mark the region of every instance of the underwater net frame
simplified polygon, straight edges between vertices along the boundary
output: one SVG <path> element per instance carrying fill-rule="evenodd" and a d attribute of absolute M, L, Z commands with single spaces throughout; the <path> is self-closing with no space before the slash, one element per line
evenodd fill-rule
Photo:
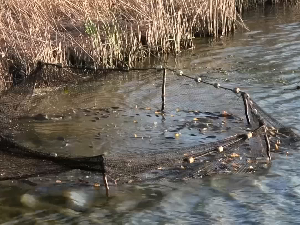
<path fill-rule="evenodd" d="M 111 154 L 106 156 L 101 155 L 92 157 L 64 157 L 53 154 L 34 151 L 18 144 L 3 134 L 0 135 L 0 180 L 25 179 L 31 177 L 49 174 L 56 174 L 70 170 L 77 169 L 102 173 L 102 177 L 107 196 L 109 191 L 108 179 L 112 180 L 116 183 L 130 183 L 168 177 L 172 180 L 195 178 L 218 173 L 236 172 L 234 173 L 252 172 L 270 165 L 271 161 L 271 146 L 272 138 L 278 138 L 284 132 L 285 137 L 293 137 L 297 135 L 281 124 L 257 105 L 250 97 L 247 93 L 242 91 L 238 88 L 230 88 L 222 86 L 218 83 L 211 83 L 202 79 L 201 77 L 192 77 L 174 69 L 159 66 L 155 68 L 141 69 L 142 70 L 155 70 L 159 72 L 163 72 L 162 78 L 161 95 L 161 108 L 160 113 L 163 117 L 166 112 L 166 102 L 168 71 L 179 77 L 183 77 L 198 84 L 210 86 L 216 89 L 220 89 L 238 96 L 242 99 L 245 119 L 250 128 L 247 133 L 237 134 L 215 142 L 197 145 L 192 147 L 153 153 L 115 155 Z M 23 110 L 20 106 L 25 100 L 28 101 L 32 95 L 34 87 L 34 83 L 45 66 L 51 67 L 52 66 L 62 69 L 63 67 L 58 64 L 39 63 L 36 69 L 32 73 L 28 75 L 30 82 L 26 82 L 3 94 L 0 100 L 0 116 L 7 120 L 15 119 L 22 114 Z M 131 71 L 128 69 L 111 69 L 121 71 Z M 277 146 L 280 144 L 276 139 L 273 145 Z M 91 70 L 95 71 L 103 69 L 90 68 Z M 223 114 L 224 118 L 232 114 Z M 18 169 L 20 165 L 24 166 L 22 170 Z M 5 126 L 4 119 L 0 125 Z M 82 69 L 84 68 L 74 67 L 72 69 Z"/>

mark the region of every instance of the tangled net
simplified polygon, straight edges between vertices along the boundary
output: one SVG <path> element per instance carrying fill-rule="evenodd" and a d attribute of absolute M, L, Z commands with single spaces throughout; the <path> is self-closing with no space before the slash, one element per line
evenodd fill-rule
<path fill-rule="evenodd" d="M 193 102 L 193 97 L 204 96 L 208 89 L 200 89 L 204 86 L 216 90 L 219 97 L 231 99 L 235 96 L 239 99 L 231 106 L 225 106 L 220 113 L 219 106 L 214 106 L 212 101 L 202 105 L 211 105 L 210 111 L 203 111 L 209 118 L 217 118 L 222 117 L 230 119 L 237 119 L 238 123 L 244 125 L 244 132 L 216 141 L 187 148 L 166 150 L 154 152 L 141 153 L 137 152 L 131 153 L 102 155 L 91 157 L 63 157 L 56 154 L 31 150 L 17 143 L 8 137 L 11 130 L 15 129 L 18 117 L 24 115 L 29 106 L 35 83 L 43 70 L 43 66 L 41 62 L 24 82 L 9 90 L 2 93 L 0 100 L 0 113 L 2 133 L 0 135 L 0 180 L 25 179 L 31 177 L 49 174 L 56 174 L 74 169 L 78 169 L 102 173 L 104 185 L 108 194 L 108 183 L 112 181 L 119 184 L 146 181 L 150 180 L 155 181 L 164 179 L 173 180 L 183 180 L 224 173 L 248 173 L 257 171 L 270 167 L 272 150 L 277 149 L 284 139 L 296 140 L 297 136 L 292 130 L 284 126 L 267 113 L 246 93 L 237 88 L 224 87 L 217 83 L 212 83 L 204 80 L 200 77 L 195 78 L 170 69 L 157 68 L 158 72 L 162 71 L 163 75 L 158 84 L 160 92 L 154 91 L 150 93 L 160 97 L 161 108 L 157 113 L 164 117 L 173 106 L 166 103 L 166 94 L 174 91 L 173 98 L 179 97 L 168 82 L 181 82 L 181 94 Z M 167 80 L 166 71 L 171 71 L 172 75 Z M 197 118 L 189 125 L 197 126 Z M 185 110 L 184 100 L 180 106 Z M 205 98 L 201 98 L 201 102 L 205 102 Z M 201 111 L 192 111 L 196 114 Z M 200 88 L 195 89 L 195 85 Z"/>

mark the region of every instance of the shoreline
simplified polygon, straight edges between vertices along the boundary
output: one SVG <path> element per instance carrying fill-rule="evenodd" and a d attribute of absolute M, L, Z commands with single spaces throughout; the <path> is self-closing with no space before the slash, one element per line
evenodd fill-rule
<path fill-rule="evenodd" d="M 4 3 L 0 24 L 1 28 L 0 39 L 0 90 L 8 88 L 12 83 L 12 75 L 14 71 L 21 71 L 25 77 L 34 69 L 38 61 L 69 66 L 91 67 L 95 65 L 99 68 L 134 68 L 136 64 L 153 55 L 160 57 L 164 55 L 180 53 L 183 49 L 194 48 L 193 38 L 198 37 L 219 37 L 233 33 L 237 27 L 245 28 L 240 13 L 254 8 L 265 7 L 260 0 L 256 0 L 249 2 L 243 2 L 232 0 L 191 0 L 187 1 L 161 0 L 128 0 L 120 1 L 110 0 L 78 2 L 74 0 L 63 2 L 56 0 L 50 3 L 43 0 L 38 0 L 34 2 L 12 0 Z M 41 83 L 46 86 L 51 84 L 53 80 L 68 82 L 72 81 L 75 77 L 64 73 L 52 76 L 51 71 L 43 74 Z M 280 4 L 280 0 L 273 3 Z M 289 1 L 290 5 L 296 1 Z"/>

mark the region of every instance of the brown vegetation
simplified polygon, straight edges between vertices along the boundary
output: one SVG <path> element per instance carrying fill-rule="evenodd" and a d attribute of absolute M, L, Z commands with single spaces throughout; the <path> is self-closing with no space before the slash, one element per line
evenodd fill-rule
<path fill-rule="evenodd" d="M 49 1 L 40 0 L 2 0 L 0 12 L 0 73 L 4 74 L 12 64 L 26 67 L 27 75 L 32 69 L 37 60 L 53 63 L 80 65 L 100 65 L 106 68 L 122 66 L 131 67 L 138 61 L 152 54 L 156 55 L 173 52 L 178 52 L 185 48 L 193 47 L 193 37 L 208 35 L 213 36 L 224 35 L 234 30 L 237 23 L 242 23 L 238 13 L 245 7 L 263 2 L 262 0 L 151 0 L 56 0 Z M 0 76 L 0 79 L 7 80 L 5 76 Z"/>

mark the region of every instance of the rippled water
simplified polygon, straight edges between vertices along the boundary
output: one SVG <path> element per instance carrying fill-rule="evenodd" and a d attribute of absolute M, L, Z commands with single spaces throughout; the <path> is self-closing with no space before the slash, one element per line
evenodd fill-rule
<path fill-rule="evenodd" d="M 300 178 L 298 174 L 300 159 L 299 149 L 290 148 L 288 154 L 275 155 L 271 168 L 261 174 L 247 175 L 219 176 L 180 183 L 166 183 L 112 187 L 111 191 L 112 197 L 107 200 L 104 195 L 103 190 L 84 185 L 68 185 L 60 184 L 32 187 L 25 183 L 1 182 L 0 199 L 0 222 L 8 224 L 124 224 L 283 224 L 300 223 Z M 158 149 L 183 147 L 207 141 L 207 136 L 211 137 L 217 129 L 208 126 L 207 132 L 200 134 L 188 129 L 178 130 L 184 120 L 193 119 L 195 115 L 182 111 L 173 111 L 165 123 L 152 111 L 160 105 L 153 88 L 156 81 L 151 73 L 139 75 L 139 79 L 135 76 L 111 81 L 105 80 L 92 84 L 84 84 L 80 90 L 70 87 L 69 95 L 59 90 L 34 109 L 34 113 L 48 113 L 55 116 L 54 121 L 39 121 L 24 119 L 24 123 L 27 129 L 26 138 L 20 134 L 15 136 L 31 147 L 40 148 L 56 152 L 85 155 L 95 155 L 105 151 L 117 151 L 130 145 L 133 151 L 147 147 L 149 151 Z M 281 122 L 300 130 L 300 90 L 292 90 L 300 83 L 300 21 L 298 10 L 273 10 L 248 14 L 245 21 L 251 32 L 238 32 L 232 37 L 223 38 L 217 42 L 207 39 L 198 40 L 196 50 L 183 53 L 177 60 L 177 67 L 192 75 L 199 74 L 230 84 L 235 84 L 250 93 L 257 103 Z M 98 176 L 73 171 L 53 178 L 61 181 L 66 177 L 76 180 L 76 176 Z M 203 127 L 210 123 L 204 115 L 197 115 L 203 122 Z M 151 106 L 151 110 L 142 110 L 137 112 L 138 108 Z M 180 101 L 179 107 L 192 105 Z M 182 136 L 178 139 L 174 138 L 174 134 L 180 132 Z M 75 109 L 63 114 L 63 109 Z M 129 105 L 134 106 L 129 110 L 123 110 Z M 52 108 L 59 102 L 61 107 Z M 150 91 L 144 97 L 145 89 Z M 144 138 L 134 138 L 142 134 Z M 138 102 L 137 108 L 132 104 Z"/>

